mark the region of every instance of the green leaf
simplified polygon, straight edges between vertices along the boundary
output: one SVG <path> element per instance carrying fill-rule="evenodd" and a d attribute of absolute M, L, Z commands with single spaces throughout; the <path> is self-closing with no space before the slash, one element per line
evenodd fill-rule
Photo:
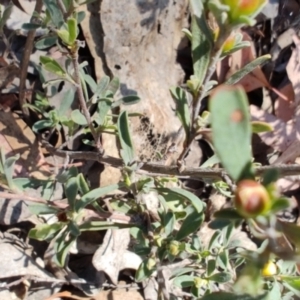
<path fill-rule="evenodd" d="M 199 83 L 199 88 L 201 87 L 206 75 L 210 60 L 213 40 L 211 31 L 206 21 L 206 12 L 203 6 L 202 1 L 196 0 L 190 0 L 192 19 L 191 23 L 192 41 L 192 56 L 193 62 L 194 76 L 198 79 Z"/>
<path fill-rule="evenodd" d="M 82 173 L 81 173 L 77 175 L 77 178 L 79 190 L 81 194 L 87 194 L 90 190 L 88 185 Z"/>
<path fill-rule="evenodd" d="M 176 239 L 178 240 L 182 240 L 183 239 L 192 233 L 196 232 L 196 230 L 200 227 L 204 220 L 204 214 L 198 212 L 193 209 L 194 211 L 191 212 L 184 220 L 179 230 L 176 235 Z"/>
<path fill-rule="evenodd" d="M 252 155 L 251 150 L 251 134 L 250 117 L 248 109 L 248 104 L 247 97 L 243 89 L 239 86 L 235 87 L 221 86 L 215 90 L 210 99 L 209 103 L 211 115 L 212 136 L 213 144 L 217 154 L 225 168 L 233 180 L 237 181 L 245 177 L 249 177 L 252 171 L 251 168 Z"/>
<path fill-rule="evenodd" d="M 263 180 L 262 184 L 266 187 L 271 184 L 276 182 L 278 180 L 280 173 L 279 171 L 275 166 L 274 169 L 270 169 L 265 172 L 264 172 L 263 176 Z"/>
<path fill-rule="evenodd" d="M 66 116 L 68 112 L 68 110 L 71 110 L 73 102 L 74 102 L 75 96 L 75 89 L 71 88 L 66 91 L 63 96 L 63 100 L 61 102 L 60 106 L 58 110 L 58 115 L 60 119 L 62 116 Z"/>
<path fill-rule="evenodd" d="M 112 102 L 107 99 L 107 101 L 102 99 L 98 102 L 97 109 L 98 114 L 95 118 L 95 120 L 99 125 L 103 125 L 105 123 L 105 119 L 107 114 L 111 108 Z"/>
<path fill-rule="evenodd" d="M 218 229 L 224 229 L 222 228 L 226 227 L 232 223 L 232 222 L 229 218 L 228 220 L 226 219 L 221 219 L 217 218 L 213 220 L 208 224 L 208 226 L 209 228 L 217 230 Z"/>
<path fill-rule="evenodd" d="M 113 77 L 113 78 L 110 82 L 108 86 L 107 91 L 111 94 L 112 98 L 116 93 L 120 87 L 120 81 L 118 77 Z"/>
<path fill-rule="evenodd" d="M 151 268 L 149 268 L 149 261 L 153 260 L 153 258 L 146 258 L 141 264 L 136 272 L 135 279 L 138 282 L 140 282 L 150 277 L 151 275 L 155 270 L 155 265 Z M 152 262 L 151 263 L 152 265 Z"/>
<path fill-rule="evenodd" d="M 114 102 L 113 101 L 112 108 L 113 108 L 118 106 L 122 104 L 125 105 L 132 105 L 137 103 L 141 100 L 139 96 L 135 95 L 127 95 L 129 96 L 124 96 L 124 97 Z"/>
<path fill-rule="evenodd" d="M 186 91 L 179 87 L 172 87 L 174 88 L 170 88 L 171 95 L 172 95 L 174 100 L 175 100 L 177 108 L 176 109 L 177 116 L 178 116 L 181 122 L 186 134 L 186 139 L 190 139 L 189 138 L 191 127 L 191 118 L 187 96 Z"/>
<path fill-rule="evenodd" d="M 291 290 L 299 297 L 300 295 L 300 277 L 298 276 L 286 276 L 282 275 L 284 276 L 280 276 L 281 280 L 285 283 L 285 287 L 286 286 Z"/>
<path fill-rule="evenodd" d="M 182 31 L 189 40 L 191 43 L 192 41 L 192 33 L 190 32 L 191 31 L 185 28 L 183 29 L 182 30 Z"/>
<path fill-rule="evenodd" d="M 97 87 L 92 98 L 92 103 L 96 103 L 97 101 L 97 99 L 102 98 L 105 94 L 105 92 L 109 85 L 110 80 L 109 76 L 106 76 L 106 75 L 102 77 L 97 85 Z"/>
<path fill-rule="evenodd" d="M 40 56 L 40 62 L 46 70 L 59 76 L 65 76 L 66 74 L 65 70 L 53 59 L 49 57 L 44 56 Z"/>
<path fill-rule="evenodd" d="M 183 276 L 179 276 L 174 279 L 173 282 L 174 285 L 180 288 L 184 288 L 193 286 L 194 284 L 194 276 L 186 275 L 181 275 Z"/>
<path fill-rule="evenodd" d="M 257 296 L 251 296 L 246 294 L 244 295 L 237 295 L 232 293 L 222 292 L 217 292 L 209 294 L 208 294 L 201 298 L 201 300 L 267 300 L 267 295 L 265 294 Z"/>
<path fill-rule="evenodd" d="M 71 118 L 74 122 L 75 123 L 80 125 L 85 126 L 87 125 L 87 121 L 85 117 L 80 111 L 79 109 L 74 109 L 76 110 L 73 110 L 71 114 Z"/>
<path fill-rule="evenodd" d="M 214 154 L 214 155 L 207 159 L 207 160 L 199 167 L 203 169 L 212 167 L 213 166 L 216 164 L 220 163 L 220 161 L 217 155 Z"/>
<path fill-rule="evenodd" d="M 159 192 L 158 193 L 162 195 L 167 194 L 174 198 L 174 200 L 177 200 L 179 196 L 180 200 L 181 199 L 183 198 L 187 200 L 191 203 L 198 213 L 202 212 L 203 210 L 205 205 L 204 202 L 200 200 L 197 196 L 190 192 L 186 190 L 179 188 L 158 188 L 154 190 L 156 190 Z"/>
<path fill-rule="evenodd" d="M 69 234 L 69 232 L 64 232 L 56 241 L 54 245 L 54 249 L 57 251 L 55 253 L 58 264 L 62 267 L 65 266 L 66 258 L 69 252 L 69 250 L 73 244 L 76 240 L 76 236 Z"/>
<path fill-rule="evenodd" d="M 36 133 L 41 130 L 46 128 L 50 128 L 55 126 L 54 125 L 52 121 L 50 120 L 41 120 L 36 122 L 35 122 L 33 126 L 32 125 L 32 130 Z"/>
<path fill-rule="evenodd" d="M 77 20 L 74 18 L 69 18 L 67 21 L 69 36 L 69 43 L 67 44 L 72 45 L 73 45 L 76 40 L 77 36 Z"/>
<path fill-rule="evenodd" d="M 288 239 L 289 240 L 299 249 L 300 247 L 300 227 L 294 224 L 277 221 L 279 224 L 281 228 L 281 229 Z"/>
<path fill-rule="evenodd" d="M 35 48 L 41 50 L 51 47 L 57 43 L 57 36 L 48 36 L 43 38 L 42 38 L 38 40 L 35 44 Z"/>
<path fill-rule="evenodd" d="M 78 212 L 89 204 L 93 202 L 99 198 L 121 187 L 122 186 L 119 182 L 119 184 L 115 184 L 103 187 L 100 187 L 90 191 L 86 194 L 82 196 L 80 200 L 76 202 L 75 209 Z"/>
<path fill-rule="evenodd" d="M 86 15 L 84 11 L 81 11 L 77 13 L 77 23 L 79 24 L 84 20 L 85 16 Z"/>
<path fill-rule="evenodd" d="M 4 163 L 3 161 L 1 162 L 3 166 L 4 170 L 5 177 L 8 185 L 11 189 L 14 189 L 15 187 L 13 181 L 14 166 L 16 161 L 19 159 L 20 155 L 18 153 L 18 155 L 7 158 L 6 157 Z"/>
<path fill-rule="evenodd" d="M 70 45 L 69 40 L 70 40 L 70 36 L 68 31 L 64 29 L 60 29 L 62 30 L 57 30 L 56 32 L 59 37 L 63 42 L 64 44 L 69 45 Z"/>
<path fill-rule="evenodd" d="M 130 228 L 137 227 L 135 226 L 137 225 L 128 223 L 129 224 L 123 223 L 112 222 L 106 221 L 90 221 L 82 224 L 78 227 L 80 231 L 97 231 L 111 229 L 119 229 Z"/>
<path fill-rule="evenodd" d="M 231 280 L 231 276 L 230 273 L 225 272 L 222 272 L 214 274 L 213 275 L 207 278 L 209 280 L 220 283 L 224 283 L 229 281 Z"/>
<path fill-rule="evenodd" d="M 28 207 L 29 211 L 33 214 L 35 215 L 52 214 L 57 214 L 59 212 L 59 208 L 54 207 L 46 204 L 38 203 L 34 203 L 36 204 L 30 204 Z"/>
<path fill-rule="evenodd" d="M 285 209 L 289 208 L 290 206 L 290 200 L 288 198 L 282 197 L 281 198 L 275 199 L 270 210 L 275 214 L 276 213 Z"/>
<path fill-rule="evenodd" d="M 252 132 L 255 133 L 269 132 L 274 130 L 274 128 L 269 124 L 265 122 L 259 121 L 252 121 L 251 124 L 252 128 Z"/>
<path fill-rule="evenodd" d="M 128 165 L 134 161 L 134 156 L 135 156 L 132 142 L 129 128 L 128 115 L 127 111 L 123 111 L 119 116 L 118 121 L 118 130 L 120 143 L 122 148 L 120 152 L 123 160 L 124 160 L 125 165 Z"/>
<path fill-rule="evenodd" d="M 11 3 L 9 3 L 5 8 L 0 20 L 0 31 L 2 32 L 5 25 L 8 19 L 10 18 L 12 11 L 14 5 Z"/>
<path fill-rule="evenodd" d="M 227 209 L 222 209 L 214 213 L 214 217 L 220 219 L 225 219 L 233 221 L 238 220 L 242 220 L 243 218 L 235 209 L 229 208 L 225 208 Z"/>
<path fill-rule="evenodd" d="M 64 20 L 63 15 L 60 9 L 57 4 L 57 1 L 55 0 L 44 0 L 43 2 L 46 7 L 48 11 L 50 16 L 53 23 L 57 28 L 61 28 L 62 24 L 63 26 Z"/>
<path fill-rule="evenodd" d="M 41 241 L 53 239 L 56 234 L 59 231 L 67 224 L 60 222 L 55 222 L 57 223 L 49 224 L 44 224 L 36 225 L 36 227 L 30 230 L 29 233 L 29 238 L 31 238 L 36 239 Z"/>
<path fill-rule="evenodd" d="M 176 220 L 175 215 L 170 211 L 163 215 L 162 222 L 162 224 L 164 228 L 164 232 L 166 237 L 168 236 L 173 232 Z"/>
<path fill-rule="evenodd" d="M 41 26 L 40 24 L 32 23 L 23 23 L 22 25 L 22 29 L 30 31 L 28 30 L 35 30 L 41 27 Z"/>
<path fill-rule="evenodd" d="M 76 206 L 77 206 L 77 203 L 81 201 L 77 200 L 76 202 L 76 198 L 78 193 L 78 184 L 77 179 L 76 177 L 72 177 L 70 178 L 69 178 L 65 185 L 65 192 L 68 202 L 69 205 L 72 211 L 74 211 Z M 77 209 L 76 211 L 78 211 Z"/>
<path fill-rule="evenodd" d="M 249 63 L 241 69 L 232 75 L 225 83 L 225 84 L 229 85 L 233 85 L 240 81 L 243 77 L 250 73 L 257 67 L 262 65 L 272 58 L 270 54 L 268 54 L 263 56 L 262 56 L 255 59 Z"/>
<path fill-rule="evenodd" d="M 209 259 L 207 263 L 207 268 L 206 273 L 207 271 L 207 276 L 209 276 L 215 271 L 216 267 L 216 259 Z"/>

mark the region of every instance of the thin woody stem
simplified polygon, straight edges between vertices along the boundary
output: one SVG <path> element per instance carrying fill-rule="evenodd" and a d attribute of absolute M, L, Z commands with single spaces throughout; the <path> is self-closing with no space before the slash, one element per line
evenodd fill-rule
<path fill-rule="evenodd" d="M 74 80 L 76 84 L 76 86 L 79 102 L 83 113 L 87 121 L 89 128 L 94 139 L 96 144 L 96 148 L 98 149 L 101 154 L 103 154 L 103 150 L 102 145 L 100 141 L 100 137 L 96 131 L 93 125 L 91 117 L 88 109 L 86 103 L 84 96 L 80 77 L 78 59 L 78 46 L 77 44 L 75 48 L 73 51 L 69 51 L 71 52 L 71 56 L 74 69 Z"/>

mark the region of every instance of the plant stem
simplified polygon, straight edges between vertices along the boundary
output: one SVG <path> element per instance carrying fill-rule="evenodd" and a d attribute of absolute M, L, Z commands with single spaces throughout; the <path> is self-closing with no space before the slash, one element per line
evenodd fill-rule
<path fill-rule="evenodd" d="M 96 131 L 93 125 L 91 117 L 88 109 L 86 103 L 84 96 L 80 77 L 79 73 L 78 54 L 78 45 L 76 45 L 75 49 L 71 51 L 70 52 L 74 69 L 74 80 L 76 84 L 76 86 L 79 102 L 84 115 L 87 121 L 89 128 L 94 139 L 96 144 L 96 147 L 100 153 L 101 154 L 103 154 L 104 150 L 103 151 L 102 145 L 100 141 L 100 137 Z"/>
<path fill-rule="evenodd" d="M 203 179 L 222 180 L 228 173 L 224 169 L 220 168 L 212 169 L 214 168 L 187 168 L 181 172 L 179 172 L 177 165 L 170 166 L 166 166 L 161 164 L 136 162 L 140 167 L 137 172 L 146 172 L 150 176 L 176 176 L 180 178 L 183 178 L 203 181 Z M 123 168 L 123 163 L 122 159 L 121 159 L 106 155 L 99 155 L 99 153 L 92 152 L 88 151 L 66 151 L 55 149 L 53 146 L 46 142 L 43 142 L 43 144 L 49 152 L 61 157 L 66 157 L 68 156 L 72 159 L 77 159 L 97 161 L 104 164 L 109 165 L 116 168 Z M 281 165 L 276 165 L 264 166 L 258 167 L 254 169 L 256 175 L 259 176 L 263 175 L 267 171 L 276 169 L 280 171 L 280 177 L 300 175 L 300 165 L 296 164 L 283 164 Z"/>

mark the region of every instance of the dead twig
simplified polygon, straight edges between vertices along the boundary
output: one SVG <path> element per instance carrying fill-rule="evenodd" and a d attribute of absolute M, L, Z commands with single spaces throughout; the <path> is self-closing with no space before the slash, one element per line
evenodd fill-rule
<path fill-rule="evenodd" d="M 166 166 L 161 164 L 155 163 L 150 163 L 136 162 L 140 166 L 137 172 L 146 172 L 150 175 L 155 176 L 176 176 L 180 178 L 199 180 L 202 181 L 206 179 L 217 180 L 222 180 L 228 173 L 224 169 L 220 168 L 213 169 L 209 168 L 204 169 L 202 168 L 186 168 L 181 173 L 176 165 L 170 166 Z M 123 168 L 123 162 L 121 159 L 106 155 L 103 156 L 96 152 L 86 151 L 68 151 L 60 150 L 56 149 L 47 142 L 43 142 L 43 144 L 49 152 L 61 157 L 69 156 L 70 159 L 89 160 L 96 161 L 119 169 Z M 255 174 L 259 176 L 263 175 L 267 171 L 273 169 L 279 170 L 279 176 L 282 177 L 289 176 L 300 175 L 300 165 L 296 164 L 280 164 L 282 165 L 261 166 L 255 168 Z"/>
<path fill-rule="evenodd" d="M 19 101 L 23 114 L 26 119 L 28 119 L 30 115 L 28 107 L 24 107 L 24 104 L 26 104 L 26 82 L 28 65 L 29 65 L 30 56 L 33 50 L 35 34 L 37 29 L 33 29 L 28 32 L 28 33 L 22 58 L 20 66 L 20 75 L 19 96 Z M 35 10 L 38 14 L 39 13 L 41 12 L 43 4 L 43 0 L 38 0 L 36 1 Z M 33 17 L 31 21 L 31 23 L 35 23 L 35 17 Z"/>

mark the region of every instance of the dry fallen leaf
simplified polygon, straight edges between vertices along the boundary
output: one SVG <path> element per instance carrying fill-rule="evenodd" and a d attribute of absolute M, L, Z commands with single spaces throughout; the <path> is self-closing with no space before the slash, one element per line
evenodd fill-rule
<path fill-rule="evenodd" d="M 102 271 L 106 273 L 110 278 L 113 284 L 117 285 L 120 270 L 129 269 L 137 270 L 142 261 L 140 257 L 134 253 L 127 250 L 128 245 L 130 241 L 130 235 L 128 229 L 120 229 L 118 230 L 108 230 L 103 241 L 103 243 L 95 253 L 93 257 L 93 265 L 98 271 Z"/>

